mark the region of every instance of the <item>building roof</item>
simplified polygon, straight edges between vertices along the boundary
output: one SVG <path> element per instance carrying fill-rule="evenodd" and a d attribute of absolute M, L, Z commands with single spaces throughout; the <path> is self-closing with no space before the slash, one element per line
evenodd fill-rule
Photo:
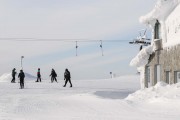
<path fill-rule="evenodd" d="M 157 21 L 155 20 L 163 21 L 168 17 L 171 12 L 175 9 L 178 4 L 179 6 L 180 0 L 157 0 L 157 2 L 154 8 L 151 12 L 144 16 L 140 17 L 140 22 L 144 24 L 152 25 Z"/>

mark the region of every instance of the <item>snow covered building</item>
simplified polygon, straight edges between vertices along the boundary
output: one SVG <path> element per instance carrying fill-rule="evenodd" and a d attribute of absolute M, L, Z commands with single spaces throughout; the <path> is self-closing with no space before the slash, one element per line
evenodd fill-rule
<path fill-rule="evenodd" d="M 149 46 L 140 51 L 136 57 L 131 61 L 130 65 L 138 67 L 139 72 L 140 70 L 141 76 L 141 86 L 142 88 L 146 87 L 153 86 L 159 81 L 163 81 L 169 84 L 180 82 L 180 0 L 157 0 L 155 7 L 151 12 L 144 16 L 140 17 L 140 22 L 147 25 L 152 28 L 152 41 L 151 46 Z"/>

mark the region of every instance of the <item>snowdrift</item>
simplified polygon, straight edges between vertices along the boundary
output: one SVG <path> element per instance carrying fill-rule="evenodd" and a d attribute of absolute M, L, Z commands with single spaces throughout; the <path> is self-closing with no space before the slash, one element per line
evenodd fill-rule
<path fill-rule="evenodd" d="M 0 82 L 10 82 L 12 80 L 12 76 L 11 73 L 6 73 L 1 76 L 0 77 Z M 36 80 L 36 77 L 28 73 L 25 73 L 25 79 L 28 80 Z M 16 74 L 16 81 L 18 79 Z"/>
<path fill-rule="evenodd" d="M 175 84 L 171 85 L 167 84 L 163 82 L 161 82 L 157 83 L 154 87 L 147 88 L 142 90 L 139 90 L 134 93 L 129 95 L 125 100 L 126 100 L 133 103 L 155 103 L 153 102 L 170 103 L 168 102 L 173 103 L 179 101 L 180 101 L 180 83 Z"/>

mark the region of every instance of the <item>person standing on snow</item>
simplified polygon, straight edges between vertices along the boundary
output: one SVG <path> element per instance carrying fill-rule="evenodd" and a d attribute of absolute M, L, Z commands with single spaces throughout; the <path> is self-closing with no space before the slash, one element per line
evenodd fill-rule
<path fill-rule="evenodd" d="M 54 81 L 54 79 L 57 83 L 57 78 L 56 80 L 57 75 L 54 69 L 53 68 L 50 75 L 51 77 L 51 83 L 55 82 Z"/>
<path fill-rule="evenodd" d="M 70 73 L 68 69 L 65 69 L 64 77 L 65 83 L 66 84 L 62 87 L 66 87 L 67 82 L 71 83 L 70 84 L 70 88 L 71 86 L 72 88 L 71 77 Z"/>
<path fill-rule="evenodd" d="M 37 77 L 37 81 L 35 82 L 41 82 L 41 79 L 40 68 L 38 68 Z"/>
<path fill-rule="evenodd" d="M 15 67 L 12 71 L 12 79 L 11 83 L 15 83 L 16 70 Z"/>
<path fill-rule="evenodd" d="M 19 72 L 18 78 L 20 79 L 20 88 L 23 89 L 24 87 L 24 81 L 25 75 L 23 71 L 24 70 L 20 70 L 20 74 Z"/>

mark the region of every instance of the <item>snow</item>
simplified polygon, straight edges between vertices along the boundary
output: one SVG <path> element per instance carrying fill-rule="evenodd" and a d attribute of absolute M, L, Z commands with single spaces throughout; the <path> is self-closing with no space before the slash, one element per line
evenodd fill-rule
<path fill-rule="evenodd" d="M 160 29 L 161 38 L 159 38 L 163 40 L 163 48 L 168 46 L 172 43 L 172 39 L 167 45 L 166 43 L 168 40 L 169 39 L 167 35 L 169 31 L 169 26 L 173 26 L 174 22 L 174 21 L 178 20 L 176 19 L 171 20 L 172 24 L 168 24 L 167 26 L 166 18 L 167 19 L 179 4 L 180 2 L 180 0 L 158 0 L 154 8 L 151 12 L 144 16 L 140 17 L 140 22 L 144 24 L 148 25 L 152 28 L 154 28 L 155 24 L 157 20 L 159 21 L 161 25 L 161 31 Z M 176 17 L 178 13 L 179 15 L 179 11 L 175 13 L 175 15 Z M 154 31 L 153 30 L 151 30 L 153 31 L 152 34 L 152 36 Z M 178 37 L 179 38 L 179 34 Z M 153 38 L 155 37 L 151 37 Z M 179 41 L 179 39 L 177 40 Z"/>
<path fill-rule="evenodd" d="M 167 84 L 163 82 L 158 82 L 155 86 L 145 89 L 136 91 L 136 92 L 130 95 L 126 98 L 127 101 L 139 104 L 145 103 L 146 105 L 147 103 L 150 104 L 154 103 L 157 104 L 167 104 L 167 105 L 171 103 L 172 105 L 176 106 L 180 105 L 180 103 L 178 102 L 180 99 L 180 83 L 179 83 L 172 85 Z"/>
<path fill-rule="evenodd" d="M 151 12 L 146 15 L 141 17 L 140 20 L 141 23 L 145 24 L 149 24 L 154 25 L 156 21 L 156 20 L 163 21 L 167 18 L 167 17 L 174 9 L 180 2 L 180 0 L 158 0 L 154 8 Z"/>
<path fill-rule="evenodd" d="M 122 114 L 121 108 L 123 105 L 125 109 L 129 105 L 125 103 L 120 99 L 124 99 L 128 94 L 132 93 L 138 89 L 139 89 L 139 85 L 137 81 L 140 78 L 137 76 L 125 76 L 118 78 L 114 79 L 100 80 L 72 80 L 73 84 L 73 88 L 63 88 L 64 80 L 58 80 L 58 83 L 48 83 L 51 81 L 42 81 L 42 83 L 28 82 L 30 81 L 26 80 L 25 85 L 25 89 L 19 89 L 19 83 L 12 84 L 8 82 L 4 82 L 0 83 L 0 119 L 5 120 L 61 120 L 59 119 L 66 120 L 78 120 L 82 119 L 103 120 L 115 120 L 121 118 L 127 118 L 118 114 Z"/>
<path fill-rule="evenodd" d="M 6 73 L 1 76 L 0 77 L 0 82 L 4 82 L 11 81 L 12 77 L 11 73 Z"/>
<path fill-rule="evenodd" d="M 179 17 L 180 9 L 180 5 L 178 5 L 175 9 L 168 17 L 165 22 L 167 27 L 167 41 L 164 45 L 164 47 L 168 47 L 180 44 L 180 39 L 179 41 L 180 35 L 180 15 Z"/>
<path fill-rule="evenodd" d="M 11 82 L 12 78 L 12 77 L 11 73 L 4 73 L 4 74 L 0 76 L 0 82 Z M 38 79 L 34 76 L 28 73 L 25 73 L 25 76 L 27 80 L 32 80 L 30 81 L 35 80 Z M 16 76 L 16 82 L 18 79 L 16 74 Z"/>
<path fill-rule="evenodd" d="M 148 110 L 145 112 L 151 111 L 149 117 L 153 116 L 154 115 L 158 115 L 157 120 L 163 119 L 170 120 L 177 120 L 179 119 L 180 105 L 180 83 L 175 84 L 173 85 L 169 85 L 165 83 L 161 82 L 160 82 L 156 84 L 156 86 L 141 90 L 139 90 L 132 94 L 127 97 L 126 100 L 130 103 L 134 105 L 134 107 L 141 107 L 137 109 L 139 109 L 144 111 L 144 107 Z"/>
<path fill-rule="evenodd" d="M 153 47 L 151 46 L 147 46 L 149 47 L 144 48 L 138 53 L 136 57 L 131 60 L 130 65 L 131 66 L 140 67 L 145 66 L 148 62 L 148 60 L 150 56 L 153 52 Z"/>
<path fill-rule="evenodd" d="M 30 82 L 29 80 L 26 80 L 25 85 L 25 89 L 19 89 L 19 83 L 12 84 L 8 82 L 0 82 L 0 120 L 153 120 L 179 120 L 180 108 L 180 104 L 178 100 L 180 99 L 180 84 L 178 84 L 171 86 L 161 83 L 152 88 L 136 91 L 140 88 L 138 80 L 140 76 L 134 75 L 132 76 L 123 76 L 118 78 L 99 80 L 72 80 L 73 84 L 73 88 L 63 88 L 64 80 L 58 80 L 58 83 L 49 83 L 48 80 L 44 81 L 41 83 Z"/>

